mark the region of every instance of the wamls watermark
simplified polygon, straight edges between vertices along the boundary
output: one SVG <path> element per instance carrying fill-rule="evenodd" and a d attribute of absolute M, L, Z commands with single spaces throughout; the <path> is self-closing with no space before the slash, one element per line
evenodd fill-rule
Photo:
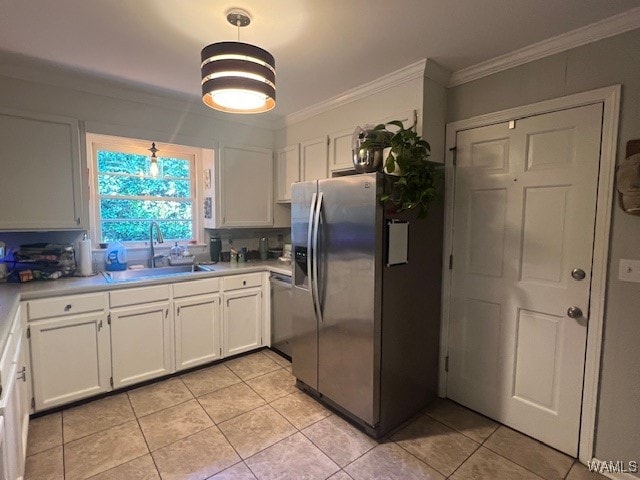
<path fill-rule="evenodd" d="M 601 473 L 599 474 L 608 473 L 627 473 L 634 474 L 640 472 L 640 465 L 638 461 L 609 461 L 593 460 L 588 462 L 587 466 L 590 472 Z"/>

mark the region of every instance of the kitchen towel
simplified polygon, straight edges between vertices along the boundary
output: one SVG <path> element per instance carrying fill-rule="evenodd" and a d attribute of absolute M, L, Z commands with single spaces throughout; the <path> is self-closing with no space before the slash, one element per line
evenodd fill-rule
<path fill-rule="evenodd" d="M 79 247 L 80 265 L 79 274 L 82 276 L 89 276 L 93 274 L 92 249 L 91 239 L 85 239 L 80 241 Z"/>

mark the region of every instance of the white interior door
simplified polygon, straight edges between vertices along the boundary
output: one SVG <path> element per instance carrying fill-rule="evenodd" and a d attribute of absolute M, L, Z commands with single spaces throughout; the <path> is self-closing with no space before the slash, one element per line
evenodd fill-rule
<path fill-rule="evenodd" d="M 571 455 L 577 455 L 586 341 L 602 117 L 602 103 L 517 120 L 514 128 L 504 123 L 458 132 L 456 150 L 457 163 L 455 184 L 452 289 L 450 311 L 449 365 L 447 396 Z M 584 314 L 572 319 L 568 314 L 569 307 L 580 308 Z M 572 277 L 573 269 L 581 269 L 586 275 L 582 280 Z"/>

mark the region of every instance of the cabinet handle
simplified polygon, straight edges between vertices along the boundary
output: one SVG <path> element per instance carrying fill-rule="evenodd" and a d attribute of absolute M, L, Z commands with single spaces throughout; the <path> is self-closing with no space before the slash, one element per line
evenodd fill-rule
<path fill-rule="evenodd" d="M 103 325 L 103 320 L 100 320 L 98 324 L 98 331 L 100 331 L 102 329 Z"/>
<path fill-rule="evenodd" d="M 64 312 L 65 311 L 67 312 L 71 310 L 72 306 L 71 304 L 67 304 L 64 308 Z"/>
<path fill-rule="evenodd" d="M 180 313 L 180 307 L 178 307 L 177 310 L 177 315 L 181 314 Z"/>
<path fill-rule="evenodd" d="M 169 311 L 167 308 L 165 311 L 165 318 L 169 317 L 168 316 Z"/>
<path fill-rule="evenodd" d="M 26 366 L 23 366 L 21 371 L 19 373 L 18 371 L 18 375 L 17 380 L 22 379 L 25 383 L 26 381 Z"/>
<path fill-rule="evenodd" d="M 243 280 L 243 286 L 246 286 L 246 280 Z"/>

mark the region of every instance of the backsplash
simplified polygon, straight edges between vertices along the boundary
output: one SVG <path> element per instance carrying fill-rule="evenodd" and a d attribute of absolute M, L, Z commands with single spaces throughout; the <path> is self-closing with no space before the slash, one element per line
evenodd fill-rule
<path fill-rule="evenodd" d="M 245 247 L 249 250 L 258 250 L 260 237 L 268 237 L 269 249 L 282 249 L 283 244 L 290 243 L 291 239 L 290 229 L 235 229 L 205 230 L 205 243 L 198 245 L 188 245 L 190 251 L 194 256 L 196 262 L 210 262 L 209 245 L 210 236 L 219 235 L 222 240 L 222 252 L 229 252 L 231 247 L 238 249 Z M 49 243 L 72 244 L 76 250 L 76 257 L 78 261 L 79 243 L 84 235 L 84 231 L 53 231 L 49 232 L 0 232 L 0 240 L 6 244 L 6 258 L 13 258 L 13 253 L 19 249 L 20 245 L 36 243 Z M 127 261 L 129 265 L 146 265 L 149 257 L 149 247 L 127 248 Z M 92 252 L 94 271 L 104 270 L 104 261 L 107 250 L 98 248 L 94 243 Z M 175 244 L 170 241 L 155 245 L 155 251 L 159 254 L 169 255 L 169 250 Z"/>
<path fill-rule="evenodd" d="M 283 244 L 291 243 L 291 236 L 290 229 L 286 228 L 282 229 L 207 229 L 207 245 L 211 236 L 215 235 L 219 235 L 222 241 L 222 252 L 229 251 L 231 247 L 238 249 L 245 247 L 249 250 L 258 250 L 260 238 L 264 237 L 268 238 L 269 249 L 282 249 Z"/>

